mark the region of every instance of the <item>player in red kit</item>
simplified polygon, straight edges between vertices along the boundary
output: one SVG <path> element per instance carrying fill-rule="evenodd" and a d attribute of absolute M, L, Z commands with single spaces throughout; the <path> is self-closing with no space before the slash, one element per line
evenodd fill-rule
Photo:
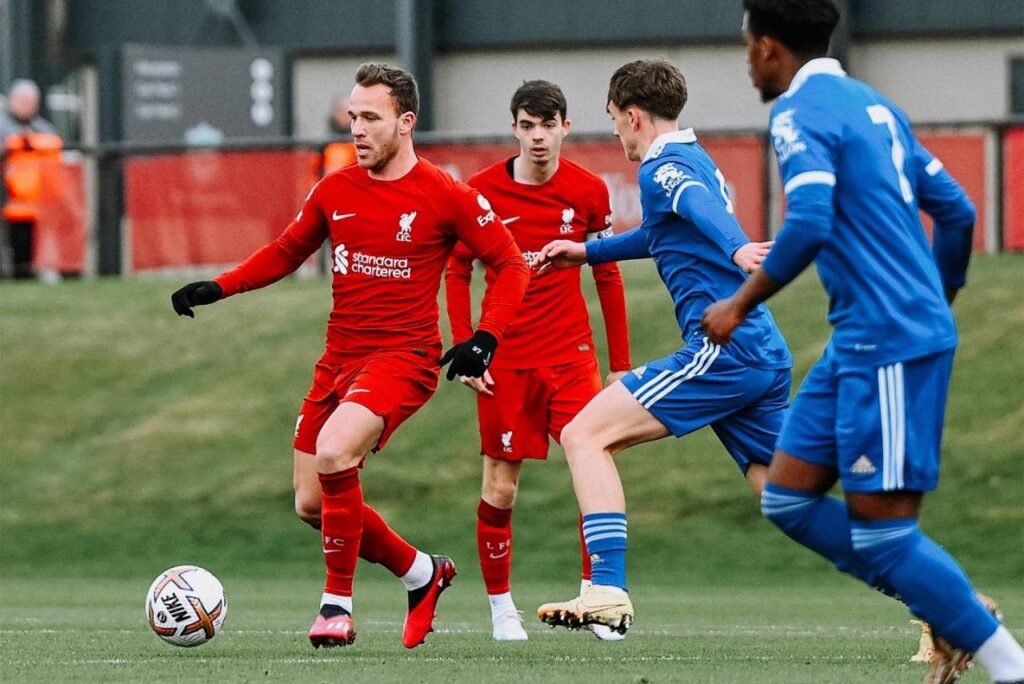
<path fill-rule="evenodd" d="M 511 517 L 523 459 L 546 459 L 549 435 L 559 441 L 561 430 L 602 387 L 586 304 L 581 292 L 579 268 L 534 276 L 515 320 L 510 324 L 490 370 L 480 378 L 462 377 L 462 382 L 476 390 L 483 460 L 483 486 L 477 521 L 478 554 L 491 608 L 494 639 L 498 640 L 528 639 L 510 592 L 512 545 Z M 491 200 L 524 253 L 540 249 L 552 239 L 586 240 L 610 230 L 609 192 L 600 178 L 560 156 L 561 143 L 571 128 L 566 116 L 566 100 L 558 85 L 536 79 L 523 84 L 511 98 L 512 131 L 520 143 L 520 154 L 485 169 L 467 181 Z M 624 292 L 620 272 L 613 263 L 594 267 L 593 272 L 607 331 L 611 383 L 631 368 Z M 473 253 L 461 243 L 449 261 L 446 282 L 447 306 L 455 340 L 465 339 L 472 334 L 470 287 Z M 484 311 L 498 295 L 498 274 L 488 268 Z M 602 625 L 593 630 L 599 638 L 622 638 Z M 589 558 L 583 552 L 583 582 L 590 581 Z"/>
<path fill-rule="evenodd" d="M 299 414 L 294 444 L 296 507 L 300 517 L 321 530 L 327 579 L 320 610 L 308 636 L 314 646 L 345 646 L 355 641 L 351 586 L 358 556 L 381 564 L 400 577 L 409 592 L 409 606 L 402 643 L 409 649 L 421 643 L 430 630 L 438 597 L 455 576 L 455 565 L 446 556 L 429 556 L 406 543 L 363 499 L 359 471 L 368 452 L 381 450 L 395 429 L 429 399 L 436 388 L 440 366 L 451 360 L 449 375 L 482 376 L 509 321 L 514 317 L 530 278 L 523 256 L 484 196 L 414 154 L 412 136 L 419 104 L 415 80 L 405 71 L 380 64 L 363 64 L 358 71 L 349 106 L 358 163 L 327 175 L 313 188 L 297 216 L 280 237 L 213 281 L 191 283 L 173 294 L 172 301 L 178 314 L 192 316 L 192 307 L 271 284 L 295 270 L 328 239 L 332 242 L 333 306 L 328 323 L 326 349 L 315 368 L 313 383 Z M 437 297 L 444 265 L 455 242 L 460 240 L 497 273 L 493 294 L 475 331 L 441 358 Z"/>

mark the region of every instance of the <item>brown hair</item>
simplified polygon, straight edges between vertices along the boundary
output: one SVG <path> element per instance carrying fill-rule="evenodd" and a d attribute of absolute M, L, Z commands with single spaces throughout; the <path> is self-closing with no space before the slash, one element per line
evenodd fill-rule
<path fill-rule="evenodd" d="M 397 113 L 400 115 L 408 111 L 418 115 L 419 101 L 418 87 L 412 75 L 402 69 L 383 63 L 363 63 L 356 72 L 356 84 L 365 87 L 379 84 L 387 86 L 390 90 L 396 104 Z"/>
<path fill-rule="evenodd" d="M 665 59 L 636 60 L 621 66 L 611 77 L 608 93 L 608 102 L 623 110 L 631 106 L 635 106 L 657 117 L 673 121 L 678 118 L 687 100 L 686 81 L 679 69 Z"/>
<path fill-rule="evenodd" d="M 531 80 L 523 83 L 516 91 L 511 99 L 510 108 L 514 121 L 520 108 L 532 116 L 539 117 L 544 120 L 554 120 L 557 114 L 561 114 L 562 120 L 565 120 L 567 112 L 567 105 L 565 97 L 559 86 L 544 80 Z"/>

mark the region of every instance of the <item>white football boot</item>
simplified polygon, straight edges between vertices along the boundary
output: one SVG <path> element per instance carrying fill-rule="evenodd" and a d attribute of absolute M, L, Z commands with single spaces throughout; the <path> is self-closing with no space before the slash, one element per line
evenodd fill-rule
<path fill-rule="evenodd" d="M 492 632 L 493 638 L 497 641 L 524 641 L 528 640 L 528 636 L 523 626 L 523 620 L 522 613 L 513 607 L 511 610 L 504 610 L 498 613 L 492 614 Z"/>

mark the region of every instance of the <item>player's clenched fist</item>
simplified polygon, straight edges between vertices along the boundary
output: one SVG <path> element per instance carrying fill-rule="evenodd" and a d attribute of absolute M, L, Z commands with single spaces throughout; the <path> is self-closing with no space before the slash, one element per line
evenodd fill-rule
<path fill-rule="evenodd" d="M 701 325 L 707 333 L 707 338 L 715 344 L 724 345 L 729 342 L 735 329 L 742 323 L 746 316 L 745 312 L 738 306 L 733 298 L 728 298 L 713 303 L 704 310 L 702 318 Z"/>
<path fill-rule="evenodd" d="M 546 245 L 530 260 L 530 267 L 541 272 L 552 266 L 559 268 L 566 268 L 575 267 L 586 263 L 586 249 L 583 243 L 566 240 L 555 240 Z"/>
<path fill-rule="evenodd" d="M 182 316 L 195 317 L 192 308 L 196 306 L 211 304 L 219 300 L 223 295 L 223 291 L 220 285 L 212 281 L 197 281 L 189 284 L 179 289 L 171 295 L 172 306 L 178 315 Z"/>
<path fill-rule="evenodd" d="M 498 343 L 496 338 L 490 333 L 483 330 L 477 330 L 469 340 L 456 344 L 444 354 L 440 362 L 441 366 L 451 363 L 446 374 L 447 380 L 451 381 L 457 376 L 464 376 L 476 378 L 482 377 L 492 361 Z"/>

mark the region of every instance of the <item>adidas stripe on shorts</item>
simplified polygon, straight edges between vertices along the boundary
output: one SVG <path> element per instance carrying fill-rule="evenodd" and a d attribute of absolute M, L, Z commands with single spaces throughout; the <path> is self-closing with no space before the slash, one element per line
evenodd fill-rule
<path fill-rule="evenodd" d="M 942 427 L 953 358 L 953 350 L 880 366 L 839 364 L 827 348 L 825 354 L 811 370 L 798 391 L 780 436 L 779 449 L 804 461 L 838 469 L 844 491 L 875 492 L 903 490 L 932 491 L 938 483 Z"/>
<path fill-rule="evenodd" d="M 677 438 L 710 425 L 744 474 L 751 463 L 769 464 L 789 401 L 790 369 L 772 370 L 758 369 L 742 364 L 729 353 L 728 348 L 713 344 L 705 336 L 692 337 L 689 344 L 675 353 L 634 369 L 621 380 L 634 397 Z"/>

